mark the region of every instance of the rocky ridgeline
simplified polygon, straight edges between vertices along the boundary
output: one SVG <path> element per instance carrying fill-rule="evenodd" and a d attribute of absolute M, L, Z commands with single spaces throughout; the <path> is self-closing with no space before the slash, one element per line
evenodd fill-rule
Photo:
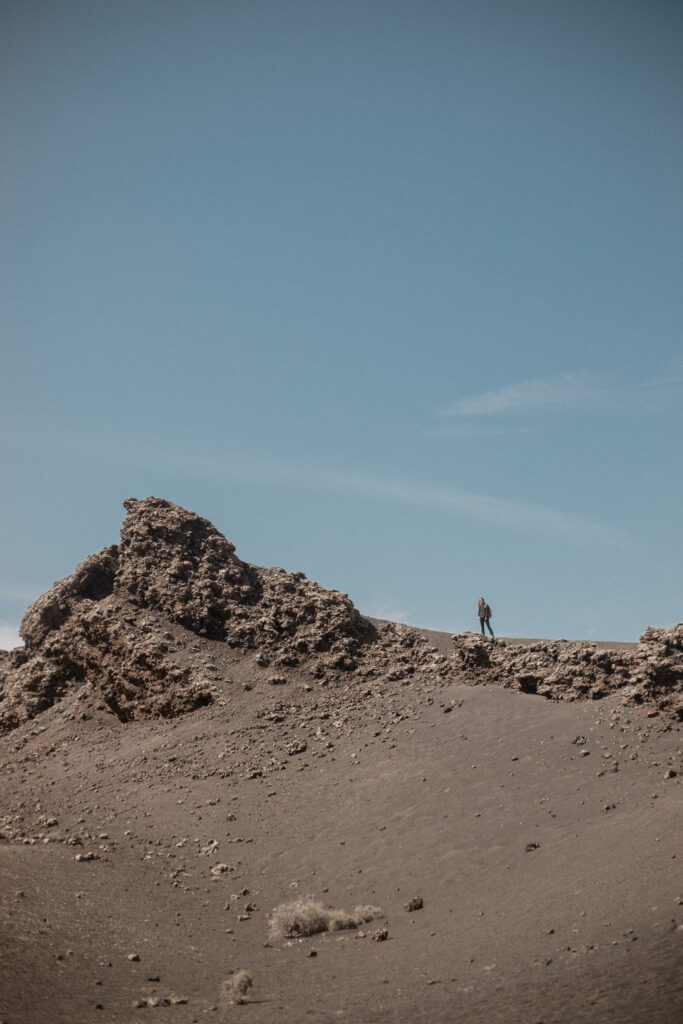
<path fill-rule="evenodd" d="M 234 546 L 208 520 L 162 499 L 128 500 L 119 543 L 86 558 L 70 576 L 58 582 L 29 608 L 20 627 L 26 647 L 0 653 L 0 732 L 17 727 L 70 694 L 90 700 L 126 721 L 149 715 L 173 717 L 213 702 L 218 677 L 208 680 L 195 653 L 205 644 L 219 643 L 221 664 L 249 659 L 246 676 L 276 682 L 294 674 L 314 685 L 349 688 L 361 696 L 373 682 L 404 684 L 414 680 L 427 687 L 443 682 L 493 683 L 556 699 L 598 699 L 617 691 L 630 703 L 644 703 L 672 718 L 683 718 L 683 623 L 670 630 L 648 628 L 635 651 L 603 651 L 594 645 L 559 641 L 523 646 L 506 640 L 493 643 L 469 632 L 455 636 L 451 658 L 438 653 L 418 631 L 395 624 L 375 624 L 360 615 L 346 594 L 324 589 L 301 573 L 250 565 L 237 558 Z"/>
<path fill-rule="evenodd" d="M 668 630 L 650 626 L 641 637 L 636 648 L 628 651 L 605 650 L 588 643 L 556 641 L 523 645 L 505 640 L 490 641 L 473 632 L 453 636 L 453 669 L 462 681 L 474 683 L 492 683 L 555 699 L 600 699 L 617 691 L 629 704 L 647 704 L 673 719 L 683 719 L 683 622 Z"/>
<path fill-rule="evenodd" d="M 398 681 L 421 669 L 439 677 L 445 673 L 447 660 L 435 652 L 419 634 L 405 627 L 375 626 L 359 614 L 346 594 L 326 590 L 300 572 L 288 573 L 280 568 L 263 569 L 240 561 L 233 545 L 208 520 L 160 498 L 124 501 L 127 512 L 119 543 L 85 559 L 70 576 L 58 582 L 26 611 L 20 631 L 26 645 L 0 657 L 0 732 L 31 719 L 74 690 L 93 695 L 124 721 L 150 714 L 171 717 L 210 703 L 214 694 L 202 676 L 196 676 L 183 654 L 198 638 L 225 643 L 237 657 L 251 652 L 258 667 L 279 670 L 298 669 L 323 684 L 353 678 L 367 680 L 379 674 Z"/>

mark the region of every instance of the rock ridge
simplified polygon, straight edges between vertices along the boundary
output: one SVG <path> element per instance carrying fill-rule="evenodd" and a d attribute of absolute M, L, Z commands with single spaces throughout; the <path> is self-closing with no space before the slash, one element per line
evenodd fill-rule
<path fill-rule="evenodd" d="M 26 645 L 0 659 L 0 732 L 33 718 L 75 689 L 92 695 L 124 721 L 148 715 L 171 717 L 213 702 L 212 688 L 194 671 L 182 654 L 197 639 L 227 644 L 237 657 L 251 653 L 261 670 L 299 670 L 324 685 L 355 673 L 366 678 L 384 670 L 396 679 L 415 670 L 415 663 L 427 662 L 443 673 L 446 659 L 437 655 L 421 636 L 405 627 L 376 627 L 358 612 L 346 594 L 324 588 L 301 573 L 249 565 L 237 557 L 234 546 L 207 519 L 159 497 L 127 500 L 120 542 L 86 558 L 71 575 L 57 582 L 27 610 L 19 630 Z"/>
<path fill-rule="evenodd" d="M 667 716 L 683 721 L 683 622 L 668 630 L 649 626 L 639 639 L 637 647 L 630 651 L 603 650 L 588 642 L 553 641 L 524 645 L 501 639 L 493 641 L 471 632 L 453 635 L 453 669 L 463 681 L 473 683 L 492 683 L 553 699 L 571 700 L 584 699 L 598 700 L 616 692 L 627 702 L 633 704 L 649 704 Z"/>
<path fill-rule="evenodd" d="M 125 722 L 149 716 L 172 718 L 212 703 L 230 684 L 230 664 L 246 664 L 239 675 L 247 689 L 257 682 L 280 684 L 294 678 L 308 686 L 351 687 L 360 694 L 375 682 L 414 683 L 425 689 L 447 683 L 494 684 L 558 700 L 597 700 L 616 693 L 626 703 L 646 705 L 670 719 L 683 719 L 683 623 L 666 630 L 649 626 L 632 652 L 602 650 L 588 643 L 553 641 L 523 646 L 507 640 L 492 641 L 472 632 L 454 635 L 450 657 L 439 653 L 421 632 L 403 625 L 374 622 L 362 616 L 346 594 L 324 588 L 301 573 L 251 565 L 238 558 L 234 545 L 210 521 L 163 498 L 126 499 L 120 542 L 91 555 L 29 607 L 19 628 L 26 647 L 0 653 L 0 732 L 13 729 L 73 694 Z M 222 668 L 208 673 L 201 667 L 218 653 Z"/>

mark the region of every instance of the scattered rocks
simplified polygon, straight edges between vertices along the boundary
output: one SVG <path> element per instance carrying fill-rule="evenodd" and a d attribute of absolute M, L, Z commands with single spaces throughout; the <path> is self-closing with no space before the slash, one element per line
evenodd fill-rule
<path fill-rule="evenodd" d="M 172 995 L 164 997 L 160 996 L 148 996 L 140 998 L 133 1003 L 133 1008 L 151 1008 L 168 1007 L 174 1005 L 185 1005 L 189 1002 L 185 996 Z"/>
<path fill-rule="evenodd" d="M 210 872 L 212 876 L 218 877 L 232 870 L 231 866 L 225 863 L 217 863 L 210 868 Z"/>

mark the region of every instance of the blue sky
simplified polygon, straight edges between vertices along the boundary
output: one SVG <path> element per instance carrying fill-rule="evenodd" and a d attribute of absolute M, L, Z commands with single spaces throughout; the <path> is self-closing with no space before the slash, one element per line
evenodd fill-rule
<path fill-rule="evenodd" d="M 0 9 L 0 90 L 2 259 L 0 641 L 9 645 L 27 604 L 90 553 L 118 539 L 125 497 L 163 496 L 209 517 L 251 562 L 296 570 L 350 595 L 362 612 L 451 631 L 476 628 L 475 599 L 487 597 L 500 635 L 630 640 L 650 624 L 670 625 L 683 618 L 681 579 L 682 295 L 683 9 L 677 2 L 358 0 L 185 0 L 5 0 Z"/>

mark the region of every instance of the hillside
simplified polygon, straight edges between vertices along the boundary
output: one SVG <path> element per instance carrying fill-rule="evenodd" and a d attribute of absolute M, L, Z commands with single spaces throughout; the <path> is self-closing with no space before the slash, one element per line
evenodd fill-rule
<path fill-rule="evenodd" d="M 683 923 L 680 733 L 683 629 L 649 629 L 631 650 L 567 643 L 489 643 L 470 633 L 450 638 L 363 618 L 346 595 L 326 590 L 300 574 L 248 565 L 209 521 L 161 499 L 128 500 L 120 542 L 87 559 L 28 609 L 21 628 L 26 645 L 0 660 L 0 915 L 0 1018 L 4 1024 L 233 1021 L 278 1024 L 300 1021 L 394 1022 L 679 1022 L 683 1009 L 680 963 Z M 274 908 L 311 894 L 331 909 L 377 908 L 372 922 L 302 938 L 271 935 Z M 240 968 L 250 972 L 254 986 L 244 1006 L 227 999 L 224 984 Z"/>

